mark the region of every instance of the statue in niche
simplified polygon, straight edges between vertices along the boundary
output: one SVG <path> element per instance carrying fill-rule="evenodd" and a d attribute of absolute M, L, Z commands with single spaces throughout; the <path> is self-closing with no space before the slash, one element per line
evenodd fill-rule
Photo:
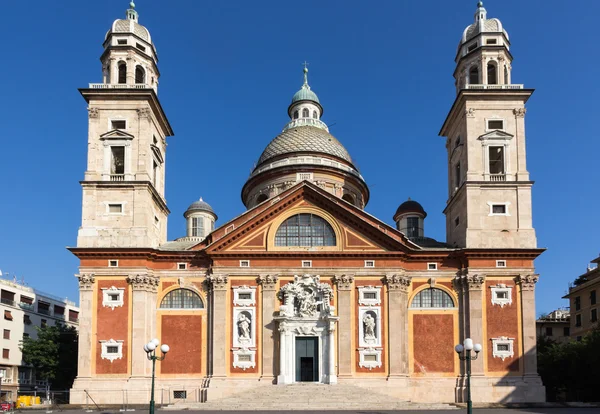
<path fill-rule="evenodd" d="M 372 342 L 376 340 L 375 330 L 376 324 L 376 319 L 372 316 L 370 312 L 366 312 L 363 317 L 363 324 L 364 338 L 365 342 Z"/>
<path fill-rule="evenodd" d="M 304 317 L 308 316 L 312 316 L 317 312 L 316 305 L 315 296 L 314 292 L 305 289 L 297 293 L 296 299 L 296 313 L 300 316 Z"/>
<path fill-rule="evenodd" d="M 251 320 L 245 311 L 239 314 L 237 323 L 238 327 L 238 337 L 240 342 L 249 342 L 251 338 L 250 337 Z"/>

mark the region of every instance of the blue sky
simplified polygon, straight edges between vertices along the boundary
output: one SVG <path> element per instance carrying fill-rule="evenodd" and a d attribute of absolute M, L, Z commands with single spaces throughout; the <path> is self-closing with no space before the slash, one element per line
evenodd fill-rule
<path fill-rule="evenodd" d="M 167 149 L 167 201 L 172 213 L 169 219 L 169 239 L 185 235 L 184 210 L 201 195 L 216 211 L 222 223 L 244 211 L 240 198 L 241 188 L 265 146 L 277 135 L 288 120 L 286 110 L 293 93 L 302 85 L 302 61 L 310 62 L 309 82 L 325 108 L 323 119 L 357 162 L 372 192 L 366 211 L 391 224 L 396 207 L 409 197 L 420 201 L 428 213 L 425 225 L 426 235 L 445 241 L 445 219 L 442 213 L 447 197 L 447 172 L 444 139 L 436 136 L 455 97 L 452 75 L 457 44 L 464 28 L 473 22 L 476 1 L 286 1 L 230 2 L 138 0 L 139 22 L 149 28 L 159 54 L 161 74 L 159 96 L 175 132 Z M 0 118 L 3 122 L 0 170 L 3 186 L 0 207 L 0 269 L 41 290 L 77 300 L 77 259 L 64 248 L 75 245 L 81 212 L 81 185 L 86 163 L 87 105 L 76 89 L 101 80 L 102 41 L 114 18 L 123 18 L 128 2 L 124 0 L 37 2 L 4 2 L 0 7 L 5 18 L 0 28 L 2 47 Z M 540 246 L 549 249 L 536 262 L 541 277 L 537 287 L 537 312 L 546 312 L 563 305 L 567 283 L 585 271 L 587 263 L 599 254 L 598 130 L 599 88 L 596 18 L 600 13 L 600 2 L 589 2 L 583 7 L 564 1 L 486 0 L 487 16 L 500 18 L 512 39 L 513 81 L 537 90 L 529 102 L 526 120 L 528 169 L 536 183 L 533 190 L 534 221 Z"/>

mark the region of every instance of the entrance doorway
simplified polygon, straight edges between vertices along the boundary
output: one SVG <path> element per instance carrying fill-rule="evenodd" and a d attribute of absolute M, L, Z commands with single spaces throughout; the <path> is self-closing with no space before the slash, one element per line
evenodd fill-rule
<path fill-rule="evenodd" d="M 296 337 L 295 341 L 296 359 L 296 382 L 315 382 L 319 381 L 318 362 L 318 337 Z"/>

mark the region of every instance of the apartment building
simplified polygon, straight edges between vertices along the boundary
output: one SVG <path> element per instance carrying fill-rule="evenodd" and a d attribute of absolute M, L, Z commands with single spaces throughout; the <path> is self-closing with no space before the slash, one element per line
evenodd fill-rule
<path fill-rule="evenodd" d="M 0 345 L 1 352 L 0 363 L 1 388 L 0 401 L 9 401 L 15 399 L 18 391 L 30 390 L 36 387 L 46 387 L 45 381 L 37 381 L 32 368 L 24 365 L 20 348 L 21 340 L 25 337 L 36 338 L 37 334 L 35 327 L 53 326 L 59 323 L 64 323 L 78 328 L 79 314 L 79 309 L 74 302 L 39 291 L 31 287 L 12 281 L 0 279 L 0 323 L 2 334 Z"/>
<path fill-rule="evenodd" d="M 580 340 L 587 333 L 598 326 L 598 314 L 599 310 L 598 291 L 600 291 L 600 269 L 597 267 L 600 262 L 600 257 L 592 260 L 586 272 L 575 279 L 569 288 L 569 293 L 563 297 L 570 300 L 571 319 L 571 337 Z"/>
<path fill-rule="evenodd" d="M 537 339 L 545 337 L 553 341 L 561 343 L 566 342 L 570 340 L 570 316 L 569 309 L 558 309 L 537 319 L 536 323 Z"/>

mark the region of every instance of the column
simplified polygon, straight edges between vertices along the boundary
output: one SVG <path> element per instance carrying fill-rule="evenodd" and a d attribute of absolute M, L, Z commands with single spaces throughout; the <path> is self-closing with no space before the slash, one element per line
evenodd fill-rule
<path fill-rule="evenodd" d="M 329 359 L 328 374 L 328 384 L 337 384 L 337 376 L 335 368 L 335 324 L 334 320 L 329 322 L 328 333 Z"/>
<path fill-rule="evenodd" d="M 385 282 L 388 287 L 388 325 L 389 339 L 388 343 L 389 363 L 389 377 L 405 377 L 409 374 L 408 357 L 408 345 L 409 340 L 408 323 L 408 292 L 411 282 L 410 278 L 402 274 L 391 274 L 385 276 Z"/>
<path fill-rule="evenodd" d="M 211 289 L 212 327 L 211 333 L 212 343 L 212 353 L 211 357 L 212 363 L 212 376 L 215 378 L 222 378 L 226 377 L 227 368 L 226 364 L 227 354 L 229 347 L 227 341 L 227 297 L 228 277 L 224 275 L 210 275 L 206 277 Z"/>
<path fill-rule="evenodd" d="M 352 311 L 352 299 L 351 291 L 354 280 L 354 276 L 350 275 L 335 275 L 334 282 L 337 286 L 338 299 L 337 304 L 339 320 L 338 339 L 338 376 L 341 378 L 348 378 L 352 376 L 352 358 L 353 348 L 352 325 L 353 314 Z"/>
<path fill-rule="evenodd" d="M 142 351 L 145 344 L 156 337 L 156 297 L 160 278 L 146 274 L 136 274 L 127 277 L 127 281 L 132 287 L 131 292 L 132 298 L 131 302 L 132 310 L 132 316 L 131 337 L 129 345 L 132 349 L 131 356 L 131 371 L 132 377 L 141 377 L 151 375 L 151 363 L 147 358 L 146 354 Z"/>
<path fill-rule="evenodd" d="M 521 299 L 522 330 L 522 339 L 523 361 L 524 359 L 523 370 L 524 376 L 538 376 L 537 365 L 536 334 L 535 299 L 535 284 L 539 280 L 539 275 L 531 274 L 526 275 L 520 275 L 515 279 L 520 287 Z"/>
<path fill-rule="evenodd" d="M 488 84 L 487 72 L 487 68 L 486 57 L 482 55 L 480 62 L 481 71 L 480 76 L 480 83 L 486 85 Z"/>
<path fill-rule="evenodd" d="M 486 341 L 483 337 L 483 292 L 482 287 L 485 280 L 484 276 L 476 274 L 470 274 L 467 272 L 463 277 L 464 288 L 468 297 L 466 299 L 467 323 L 465 327 L 465 337 L 471 338 L 474 343 L 478 343 L 483 345 Z M 483 362 L 486 355 L 482 355 L 472 362 L 471 367 L 472 375 L 484 375 Z M 461 342 L 465 339 L 462 337 Z"/>
<path fill-rule="evenodd" d="M 79 274 L 75 276 L 79 279 L 80 301 L 79 330 L 78 349 L 78 364 L 77 379 L 92 377 L 91 367 L 92 355 L 92 350 L 94 345 L 92 335 L 92 320 L 95 315 L 92 314 L 93 310 L 94 287 L 95 279 L 94 274 Z"/>
<path fill-rule="evenodd" d="M 466 297 L 468 290 L 465 289 L 463 281 L 463 271 L 459 270 L 457 274 L 453 280 L 453 289 L 457 292 L 458 300 L 458 311 L 459 325 L 457 328 L 459 333 L 458 337 L 461 344 L 466 337 L 467 337 L 466 333 L 467 319 L 468 313 L 466 309 L 467 306 Z M 464 375 L 465 374 L 464 365 L 461 361 L 459 364 L 461 370 L 461 374 Z"/>
<path fill-rule="evenodd" d="M 274 354 L 275 328 L 275 322 L 273 318 L 275 312 L 276 288 L 278 277 L 273 275 L 259 275 L 258 282 L 261 286 L 262 329 L 262 341 L 261 345 L 262 361 L 262 367 L 261 378 L 272 381 L 275 377 Z"/>

